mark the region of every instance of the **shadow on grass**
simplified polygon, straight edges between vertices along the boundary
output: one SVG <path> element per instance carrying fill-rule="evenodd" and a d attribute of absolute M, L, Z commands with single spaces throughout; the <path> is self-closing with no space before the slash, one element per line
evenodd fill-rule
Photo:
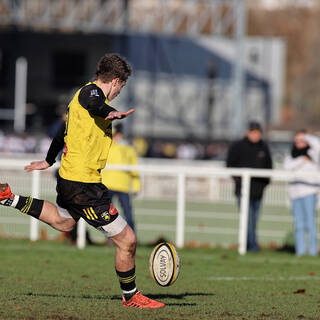
<path fill-rule="evenodd" d="M 72 295 L 58 294 L 36 293 L 29 292 L 24 294 L 25 296 L 42 297 L 62 298 L 75 299 L 82 299 L 105 300 L 122 300 L 121 295 L 114 295 L 110 296 L 106 295 Z M 195 293 L 185 292 L 187 293 L 175 294 L 146 294 L 149 298 L 154 299 L 174 299 L 181 300 L 186 297 L 193 296 L 191 297 L 200 296 L 213 296 L 213 293 L 203 293 L 199 292 Z M 167 306 L 195 306 L 197 303 L 166 303 Z"/>
<path fill-rule="evenodd" d="M 187 293 L 175 294 L 147 294 L 148 297 L 154 299 L 168 299 L 166 298 L 173 299 L 183 299 L 186 297 L 193 296 L 212 296 L 216 294 L 212 293 L 203 293 L 199 292 L 195 293 L 185 292 Z"/>

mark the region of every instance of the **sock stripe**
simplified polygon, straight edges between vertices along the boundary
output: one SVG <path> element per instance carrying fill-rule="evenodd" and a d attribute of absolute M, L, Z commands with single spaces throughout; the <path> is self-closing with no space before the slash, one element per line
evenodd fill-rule
<path fill-rule="evenodd" d="M 27 211 L 28 213 L 33 202 L 33 198 L 30 198 L 30 199 L 27 209 Z"/>
<path fill-rule="evenodd" d="M 0 205 L 8 206 L 11 207 L 15 208 L 19 210 L 23 213 L 33 217 L 39 219 L 40 216 L 43 208 L 44 202 L 44 200 L 40 200 L 32 197 L 26 197 L 18 195 L 13 195 L 13 197 L 0 200 Z"/>
<path fill-rule="evenodd" d="M 33 201 L 33 198 L 29 197 L 28 197 L 25 205 L 21 210 L 21 212 L 25 213 L 29 213 L 28 212 L 30 209 L 31 205 Z"/>
<path fill-rule="evenodd" d="M 27 198 L 26 203 L 22 208 L 20 211 L 24 213 L 25 213 L 26 207 L 27 209 L 28 200 Z"/>
<path fill-rule="evenodd" d="M 119 277 L 120 282 L 124 283 L 128 283 L 134 281 L 136 279 L 136 275 L 134 274 L 133 276 L 125 278 Z"/>
<path fill-rule="evenodd" d="M 136 288 L 135 280 L 136 278 L 135 267 L 132 268 L 132 269 L 125 272 L 120 272 L 116 270 L 117 275 L 119 280 L 122 291 L 131 291 Z M 125 294 L 125 299 L 128 299 L 128 295 L 131 296 L 131 294 Z"/>
<path fill-rule="evenodd" d="M 26 198 L 26 200 L 25 204 L 21 209 L 20 211 L 24 213 L 25 213 L 25 210 L 27 206 L 29 199 L 30 198 Z"/>

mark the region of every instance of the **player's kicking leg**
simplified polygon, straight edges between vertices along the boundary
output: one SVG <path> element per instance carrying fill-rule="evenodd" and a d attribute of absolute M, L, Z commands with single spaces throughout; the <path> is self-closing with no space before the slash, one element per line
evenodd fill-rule
<path fill-rule="evenodd" d="M 164 307 L 163 303 L 151 299 L 144 296 L 136 289 L 135 280 L 135 260 L 136 238 L 134 233 L 121 216 L 118 216 L 116 220 L 112 223 L 99 229 L 111 237 L 117 246 L 116 251 L 116 270 L 120 282 L 120 286 L 123 291 L 123 306 L 137 308 L 150 308 L 154 309 Z M 0 184 L 0 205 L 12 207 L 17 209 L 26 214 L 34 217 L 50 225 L 56 229 L 62 231 L 69 231 L 73 228 L 75 221 L 68 213 L 65 209 L 60 208 L 47 201 L 37 199 L 30 197 L 19 196 L 12 193 L 9 184 Z"/>
<path fill-rule="evenodd" d="M 0 205 L 2 205 L 18 209 L 23 213 L 38 219 L 43 222 L 47 223 L 54 228 L 60 231 L 70 231 L 74 227 L 75 221 L 64 209 L 60 208 L 48 201 L 44 200 L 40 200 L 35 198 L 22 196 L 13 194 L 10 187 L 7 183 L 0 183 Z"/>

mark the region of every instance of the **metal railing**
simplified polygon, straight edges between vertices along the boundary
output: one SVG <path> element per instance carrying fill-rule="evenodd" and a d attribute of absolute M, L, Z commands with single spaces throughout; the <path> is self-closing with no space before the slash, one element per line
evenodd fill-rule
<path fill-rule="evenodd" d="M 249 203 L 250 181 L 252 177 L 268 177 L 274 180 L 290 181 L 295 178 L 316 177 L 320 179 L 320 172 L 295 172 L 284 170 L 271 170 L 263 169 L 241 168 L 218 168 L 206 167 L 184 166 L 175 167 L 169 166 L 157 166 L 153 165 L 143 166 L 132 166 L 114 165 L 104 169 L 109 170 L 131 170 L 138 171 L 142 173 L 150 173 L 155 172 L 158 174 L 173 175 L 178 177 L 177 200 L 176 233 L 176 243 L 177 247 L 184 247 L 185 215 L 185 205 L 186 201 L 185 186 L 186 177 L 206 177 L 210 176 L 221 177 L 225 177 L 238 176 L 242 178 L 242 188 L 240 204 L 240 214 L 238 240 L 238 252 L 245 255 L 247 246 L 247 231 L 248 219 Z M 83 230 L 79 227 L 79 237 L 85 237 Z M 79 240 L 79 244 L 84 242 Z"/>
<path fill-rule="evenodd" d="M 241 255 L 246 253 L 249 200 L 250 180 L 253 177 L 268 177 L 275 181 L 289 181 L 295 178 L 300 178 L 311 177 L 320 179 L 320 172 L 304 172 L 300 173 L 283 170 L 273 170 L 242 168 L 227 168 L 207 166 L 181 165 L 177 166 L 148 164 L 148 165 L 129 166 L 117 165 L 110 166 L 105 170 L 124 170 L 129 171 L 131 170 L 138 171 L 142 174 L 153 174 L 177 177 L 177 187 L 176 200 L 177 204 L 176 211 L 176 219 L 175 240 L 177 247 L 184 247 L 186 204 L 187 199 L 186 192 L 186 181 L 187 177 L 222 177 L 226 178 L 239 175 L 242 179 L 242 190 L 240 204 L 240 213 L 238 233 L 238 250 Z M 7 161 L 9 159 L 0 159 L 0 169 L 18 169 L 22 170 L 27 161 L 23 160 Z M 40 171 L 32 171 L 31 195 L 34 197 L 39 197 L 41 188 L 40 181 Z M 78 225 L 78 234 L 77 245 L 80 249 L 85 247 L 85 234 L 86 226 L 85 222 L 81 219 Z M 30 239 L 34 240 L 38 239 L 38 220 L 31 218 L 30 223 Z"/>

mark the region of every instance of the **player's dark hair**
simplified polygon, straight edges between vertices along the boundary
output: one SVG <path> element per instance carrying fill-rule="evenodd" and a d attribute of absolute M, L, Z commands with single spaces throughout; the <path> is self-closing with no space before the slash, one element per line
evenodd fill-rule
<path fill-rule="evenodd" d="M 114 78 L 118 78 L 122 81 L 126 81 L 131 74 L 131 68 L 125 59 L 116 54 L 105 54 L 100 60 L 97 65 L 95 76 L 96 76 L 96 79 L 100 79 L 102 82 L 106 83 L 114 79 Z"/>

